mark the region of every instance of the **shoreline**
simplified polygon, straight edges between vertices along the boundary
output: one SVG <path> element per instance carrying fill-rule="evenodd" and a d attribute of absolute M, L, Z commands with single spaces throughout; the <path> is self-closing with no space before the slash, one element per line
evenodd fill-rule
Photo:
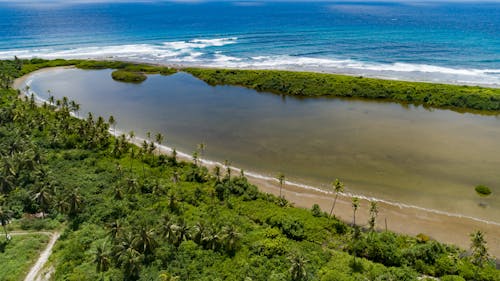
<path fill-rule="evenodd" d="M 352 217 L 351 200 L 352 196 L 359 196 L 361 205 L 357 216 L 360 222 L 366 222 L 368 218 L 369 203 L 368 199 L 377 201 L 380 209 L 376 224 L 378 230 L 384 230 L 387 224 L 387 229 L 395 232 L 414 236 L 418 234 L 423 233 L 441 242 L 454 244 L 468 250 L 470 243 L 469 233 L 478 229 L 485 232 L 490 254 L 500 258 L 500 223 L 493 222 L 458 214 L 452 214 L 437 210 L 432 210 L 417 206 L 406 205 L 402 203 L 390 202 L 381 199 L 365 197 L 361 195 L 345 193 L 339 196 L 334 213 L 337 217 L 347 223 L 351 223 Z M 328 212 L 331 207 L 333 195 L 326 190 L 293 182 L 286 181 L 283 190 L 283 196 L 297 207 L 310 209 L 313 204 L 319 204 L 322 209 Z M 254 173 L 248 172 L 246 176 L 250 182 L 258 187 L 259 191 L 279 195 L 279 185 L 276 179 Z M 29 78 L 37 73 L 59 69 L 68 69 L 72 66 L 44 68 L 27 74 L 14 80 L 13 88 L 18 89 L 23 94 L 24 86 Z M 210 170 L 217 165 L 223 167 L 224 164 L 200 158 L 200 162 Z M 177 151 L 180 159 L 188 161 L 192 160 L 190 155 Z M 171 147 L 161 145 L 161 152 L 167 154 L 172 151 Z M 140 145 L 143 139 L 138 136 L 129 142 Z M 118 130 L 113 133 L 110 129 L 110 134 L 117 136 L 122 133 Z M 241 171 L 236 167 L 231 167 L 236 172 Z M 37 100 L 44 101 L 37 96 Z"/>
<path fill-rule="evenodd" d="M 153 62 L 149 60 L 131 59 L 104 57 L 88 57 L 86 58 L 77 58 L 75 59 L 102 61 L 120 61 L 130 63 L 134 63 L 162 67 L 168 67 L 180 70 L 187 68 L 214 69 L 241 70 L 254 70 L 258 71 L 263 70 L 272 70 L 298 72 L 308 72 L 322 74 L 329 74 L 353 77 L 360 77 L 383 80 L 403 82 L 410 82 L 434 84 L 438 84 L 458 86 L 478 87 L 496 89 L 500 89 L 500 84 L 496 84 L 492 83 L 488 84 L 482 83 L 455 81 L 437 81 L 429 79 L 410 79 L 400 78 L 385 74 L 381 72 L 380 75 L 365 73 L 348 72 L 348 68 L 337 68 L 333 69 L 313 67 L 315 68 L 302 67 L 260 67 L 256 66 L 240 67 L 223 66 L 203 64 L 187 64 L 177 63 L 157 62 Z"/>

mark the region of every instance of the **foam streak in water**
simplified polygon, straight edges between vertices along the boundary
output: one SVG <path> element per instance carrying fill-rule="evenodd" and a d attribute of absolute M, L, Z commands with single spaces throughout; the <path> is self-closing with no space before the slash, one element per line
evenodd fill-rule
<path fill-rule="evenodd" d="M 222 67 L 248 69 L 268 69 L 299 70 L 347 74 L 388 79 L 393 79 L 461 84 L 480 85 L 492 87 L 500 87 L 500 69 L 489 69 L 457 68 L 425 64 L 417 64 L 397 62 L 393 63 L 378 63 L 328 57 L 316 57 L 281 55 L 264 55 L 248 57 L 230 55 L 222 47 L 238 43 L 238 37 L 224 37 L 211 39 L 195 39 L 184 41 L 173 41 L 160 44 L 133 44 L 109 46 L 96 46 L 57 50 L 48 48 L 44 49 L 20 50 L 0 51 L 0 59 L 7 59 L 17 56 L 23 58 L 39 57 L 48 59 L 61 58 L 82 58 L 127 60 L 167 64 L 177 64 L 191 66 Z"/>

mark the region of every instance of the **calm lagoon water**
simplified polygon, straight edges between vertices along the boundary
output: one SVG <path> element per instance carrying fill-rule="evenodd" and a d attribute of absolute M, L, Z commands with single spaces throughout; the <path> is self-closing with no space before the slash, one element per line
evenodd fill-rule
<path fill-rule="evenodd" d="M 114 116 L 118 121 L 116 127 L 123 131 L 134 130 L 138 136 L 144 136 L 147 131 L 165 133 L 167 145 L 190 154 L 200 142 L 207 144 L 206 158 L 221 161 L 228 159 L 237 167 L 271 176 L 283 171 L 288 179 L 325 188 L 337 177 L 345 181 L 348 191 L 368 196 L 500 222 L 500 117 L 488 116 L 388 103 L 330 98 L 310 98 L 302 99 L 258 92 L 235 86 L 211 86 L 183 72 L 170 76 L 151 75 L 143 84 L 129 84 L 112 81 L 109 70 L 88 71 L 75 69 L 66 69 L 38 73 L 31 77 L 31 89 L 46 99 L 48 89 L 57 99 L 66 96 L 81 103 L 81 115 L 91 110 L 95 115 Z M 492 186 L 493 196 L 482 200 L 488 203 L 488 208 L 480 207 L 474 188 L 478 183 Z"/>

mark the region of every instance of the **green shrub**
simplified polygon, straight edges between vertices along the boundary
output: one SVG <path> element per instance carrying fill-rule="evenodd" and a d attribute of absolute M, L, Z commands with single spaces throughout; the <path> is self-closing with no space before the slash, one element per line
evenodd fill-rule
<path fill-rule="evenodd" d="M 492 193 L 490 188 L 484 185 L 479 185 L 475 187 L 475 191 L 481 196 L 487 196 L 491 194 Z"/>
<path fill-rule="evenodd" d="M 133 72 L 126 70 L 116 70 L 112 72 L 112 78 L 117 81 L 123 82 L 136 83 L 140 83 L 146 80 L 147 76 L 144 74 L 140 72 Z"/>

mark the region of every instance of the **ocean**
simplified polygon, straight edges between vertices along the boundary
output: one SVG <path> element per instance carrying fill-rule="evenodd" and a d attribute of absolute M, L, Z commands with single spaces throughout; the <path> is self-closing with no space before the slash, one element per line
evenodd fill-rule
<path fill-rule="evenodd" d="M 196 66 L 301 70 L 327 72 L 393 79 L 481 85 L 500 87 L 500 3 L 364 2 L 267 2 L 263 1 L 215 2 L 190 2 L 104 3 L 70 4 L 63 2 L 35 2 L 16 3 L 0 2 L 0 59 L 8 59 L 16 56 L 24 58 L 38 57 L 47 58 L 98 58 L 128 60 L 175 65 L 191 65 Z"/>

